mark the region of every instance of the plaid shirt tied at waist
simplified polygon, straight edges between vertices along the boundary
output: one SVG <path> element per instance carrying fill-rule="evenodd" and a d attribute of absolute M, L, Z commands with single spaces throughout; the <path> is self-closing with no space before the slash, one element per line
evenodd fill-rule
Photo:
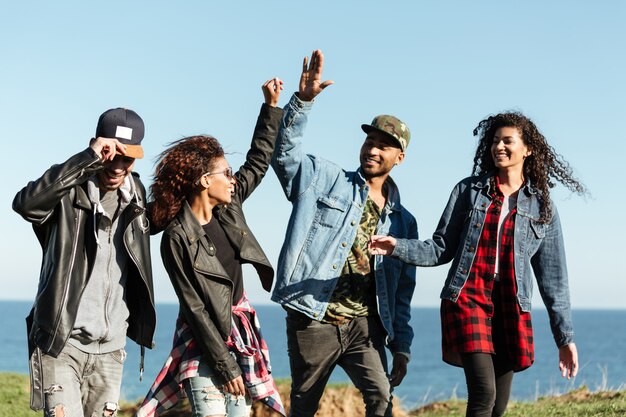
<path fill-rule="evenodd" d="M 249 302 L 245 293 L 242 298 L 233 308 L 232 330 L 226 344 L 230 351 L 234 353 L 242 372 L 242 376 L 249 395 L 253 401 L 260 401 L 282 415 L 286 415 L 280 396 L 272 376 L 268 348 L 261 334 L 260 325 L 256 312 Z M 148 417 L 157 416 L 177 404 L 178 400 L 184 395 L 183 380 L 198 376 L 198 369 L 202 356 L 201 351 L 193 337 L 192 331 L 180 315 L 177 320 L 172 349 L 164 365 L 136 414 L 137 417 Z M 241 327 L 237 326 L 234 316 L 237 317 Z"/>

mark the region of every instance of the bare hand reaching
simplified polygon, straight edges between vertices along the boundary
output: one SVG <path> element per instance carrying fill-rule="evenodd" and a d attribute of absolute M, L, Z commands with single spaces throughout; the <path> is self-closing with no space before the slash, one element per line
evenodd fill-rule
<path fill-rule="evenodd" d="M 373 235 L 368 243 L 368 247 L 369 251 L 372 255 L 383 255 L 387 256 L 392 254 L 395 247 L 397 243 L 397 240 L 391 236 Z"/>
<path fill-rule="evenodd" d="M 302 72 L 299 85 L 299 98 L 304 101 L 311 101 L 324 89 L 328 86 L 333 84 L 334 82 L 330 80 L 325 81 L 321 81 L 323 69 L 324 56 L 320 50 L 315 50 L 312 54 L 309 62 L 307 57 L 304 58 Z"/>
<path fill-rule="evenodd" d="M 276 77 L 267 81 L 263 84 L 262 89 L 264 95 L 265 103 L 272 107 L 276 107 L 278 103 L 280 96 L 281 91 L 283 88 L 283 81 Z"/>

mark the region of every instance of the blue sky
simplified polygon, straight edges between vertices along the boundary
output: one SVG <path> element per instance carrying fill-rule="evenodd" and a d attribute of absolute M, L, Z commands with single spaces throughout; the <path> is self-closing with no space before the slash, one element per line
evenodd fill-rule
<path fill-rule="evenodd" d="M 137 161 L 135 169 L 149 185 L 156 155 L 171 141 L 191 134 L 210 133 L 222 141 L 234 168 L 242 164 L 262 98 L 260 85 L 275 75 L 286 81 L 281 106 L 297 88 L 302 58 L 318 47 L 326 54 L 325 78 L 336 81 L 315 102 L 305 138 L 305 149 L 353 170 L 358 165 L 358 151 L 364 137 L 359 126 L 381 113 L 394 114 L 407 123 L 413 135 L 405 163 L 392 173 L 400 188 L 404 205 L 416 216 L 422 238 L 432 234 L 453 184 L 470 173 L 475 145 L 471 130 L 487 115 L 506 110 L 520 110 L 533 119 L 555 149 L 573 165 L 576 174 L 589 188 L 593 197 L 583 199 L 558 186 L 553 193 L 564 227 L 573 306 L 580 308 L 625 308 L 626 272 L 620 261 L 625 251 L 625 227 L 618 210 L 626 205 L 622 176 L 626 148 L 623 124 L 626 119 L 626 57 L 624 53 L 626 3 L 619 1 L 588 2 L 430 1 L 382 2 L 354 1 L 305 3 L 285 1 L 247 2 L 21 2 L 4 3 L 0 17 L 0 123 L 4 150 L 0 157 L 5 174 L 0 201 L 3 235 L 0 251 L 3 265 L 1 298 L 30 300 L 35 297 L 41 253 L 30 226 L 11 210 L 11 201 L 18 190 L 49 167 L 84 149 L 93 135 L 98 117 L 107 108 L 122 106 L 136 110 L 146 122 L 145 159 Z M 245 206 L 250 225 L 275 265 L 290 210 L 272 171 Z M 418 270 L 418 281 L 413 303 L 417 306 L 435 306 L 448 266 Z M 156 299 L 162 303 L 176 300 L 158 255 L 159 236 L 153 239 Z M 246 286 L 254 303 L 270 303 L 252 270 L 246 268 Z"/>

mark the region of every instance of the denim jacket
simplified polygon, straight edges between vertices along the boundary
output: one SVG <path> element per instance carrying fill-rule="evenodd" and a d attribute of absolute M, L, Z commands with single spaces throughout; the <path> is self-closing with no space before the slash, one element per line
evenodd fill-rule
<path fill-rule="evenodd" d="M 312 155 L 305 155 L 302 150 L 302 138 L 312 102 L 304 102 L 294 95 L 286 107 L 272 162 L 272 166 L 280 181 L 287 198 L 293 206 L 278 264 L 276 284 L 272 294 L 272 300 L 317 320 L 323 318 L 342 269 L 355 238 L 369 189 L 360 171 L 346 171 L 334 164 Z M 410 353 L 413 331 L 409 325 L 410 315 L 410 303 L 415 285 L 415 267 L 393 258 L 376 256 L 374 262 L 378 312 L 387 334 L 387 343 L 392 352 Z M 417 228 L 415 218 L 401 205 L 397 187 L 390 177 L 387 181 L 388 196 L 377 227 L 377 232 L 410 239 L 417 239 Z"/>
<path fill-rule="evenodd" d="M 548 311 L 552 333 L 558 347 L 573 342 L 573 327 L 571 319 L 570 301 L 564 244 L 559 217 L 555 206 L 551 200 L 553 216 L 548 223 L 538 222 L 540 214 L 539 199 L 531 184 L 527 183 L 519 192 L 514 232 L 515 272 L 517 287 L 517 298 L 522 311 L 530 311 L 533 288 L 532 272 L 536 279 L 541 296 Z M 488 208 L 491 203 L 489 179 L 492 174 L 466 178 L 455 186 L 432 238 L 425 241 L 400 239 L 391 256 L 418 266 L 434 266 L 453 261 L 440 297 L 456 302 L 469 274 Z"/>

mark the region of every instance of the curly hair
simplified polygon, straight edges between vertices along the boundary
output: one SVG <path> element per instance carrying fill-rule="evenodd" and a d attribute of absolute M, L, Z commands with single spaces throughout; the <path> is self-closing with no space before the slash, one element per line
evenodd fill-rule
<path fill-rule="evenodd" d="M 158 156 L 154 177 L 154 181 L 150 188 L 151 203 L 150 208 L 152 222 L 157 230 L 162 230 L 170 223 L 179 211 L 184 200 L 189 199 L 195 192 L 198 180 L 203 173 L 212 170 L 217 159 L 224 156 L 223 148 L 215 138 L 208 136 L 192 136 L 180 139 L 169 144 L 167 149 Z"/>
<path fill-rule="evenodd" d="M 555 181 L 559 182 L 576 194 L 583 195 L 587 193 L 585 186 L 574 177 L 572 168 L 547 142 L 545 137 L 541 134 L 537 127 L 529 118 L 518 112 L 508 112 L 490 116 L 481 121 L 473 131 L 473 135 L 479 137 L 479 142 L 475 154 L 472 175 L 478 176 L 496 170 L 495 164 L 491 152 L 491 148 L 496 131 L 502 127 L 514 127 L 518 129 L 524 143 L 532 153 L 525 159 L 523 169 L 524 178 L 529 180 L 538 193 L 540 206 L 540 217 L 539 222 L 544 223 L 549 222 L 552 217 L 552 210 L 550 202 L 550 189 L 556 185 Z"/>

